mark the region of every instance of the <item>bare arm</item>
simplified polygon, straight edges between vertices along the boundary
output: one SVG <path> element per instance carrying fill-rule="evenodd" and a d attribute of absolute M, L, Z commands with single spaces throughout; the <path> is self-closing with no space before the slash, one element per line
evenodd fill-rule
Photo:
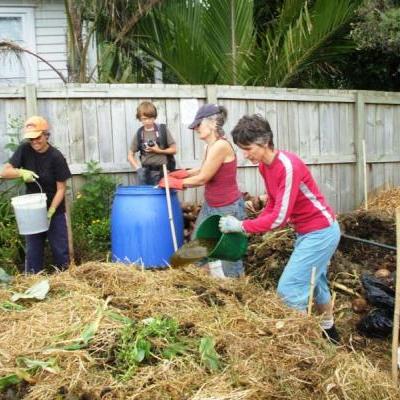
<path fill-rule="evenodd" d="M 20 177 L 20 174 L 17 168 L 14 168 L 10 163 L 6 163 L 0 173 L 1 178 L 8 179 L 15 179 Z"/>
<path fill-rule="evenodd" d="M 206 158 L 202 166 L 197 174 L 192 174 L 187 178 L 183 179 L 183 185 L 186 187 L 194 187 L 201 186 L 207 183 L 216 174 L 218 170 L 224 162 L 228 162 L 234 159 L 235 156 L 231 147 L 227 141 L 219 140 L 212 145 L 208 150 Z"/>
<path fill-rule="evenodd" d="M 50 207 L 56 209 L 60 204 L 64 198 L 65 197 L 66 189 L 66 181 L 62 182 L 58 182 L 57 180 L 56 185 L 56 193 L 51 203 Z"/>
<path fill-rule="evenodd" d="M 132 166 L 134 170 L 136 170 L 140 168 L 140 165 L 133 152 L 131 151 L 133 150 L 129 150 L 128 155 L 128 160 L 131 165 Z"/>

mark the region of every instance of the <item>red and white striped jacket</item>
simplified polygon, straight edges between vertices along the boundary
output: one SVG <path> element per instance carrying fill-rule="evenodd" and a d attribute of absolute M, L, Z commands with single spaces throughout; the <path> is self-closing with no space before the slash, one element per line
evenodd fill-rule
<path fill-rule="evenodd" d="M 262 233 L 289 223 L 293 226 L 296 232 L 302 234 L 325 228 L 331 225 L 335 219 L 334 213 L 330 206 L 326 202 L 308 168 L 298 156 L 292 153 L 285 151 L 279 151 L 270 165 L 259 163 L 259 170 L 264 180 L 268 199 L 266 207 L 256 219 L 243 221 L 243 228 L 246 232 L 253 233 Z"/>

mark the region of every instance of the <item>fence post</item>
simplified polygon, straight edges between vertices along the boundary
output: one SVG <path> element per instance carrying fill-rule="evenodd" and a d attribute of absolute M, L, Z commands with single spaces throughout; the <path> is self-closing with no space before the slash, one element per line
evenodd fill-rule
<path fill-rule="evenodd" d="M 207 103 L 217 103 L 217 93 L 216 86 L 214 85 L 206 85 L 206 89 Z"/>
<path fill-rule="evenodd" d="M 364 192 L 368 191 L 367 181 L 364 178 L 364 171 L 363 148 L 363 142 L 365 139 L 365 104 L 364 97 L 362 93 L 358 91 L 356 95 L 355 110 L 355 134 L 354 141 L 356 156 L 355 190 L 355 194 L 356 204 L 357 208 L 361 203 L 364 196 Z"/>
<path fill-rule="evenodd" d="M 34 84 L 26 84 L 25 87 L 25 95 L 26 109 L 26 113 L 27 117 L 34 115 L 37 115 L 37 102 L 36 89 L 36 85 Z"/>

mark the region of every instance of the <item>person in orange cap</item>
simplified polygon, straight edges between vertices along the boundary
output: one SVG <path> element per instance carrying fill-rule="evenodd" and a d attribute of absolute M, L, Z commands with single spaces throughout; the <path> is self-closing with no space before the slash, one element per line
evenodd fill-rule
<path fill-rule="evenodd" d="M 43 269 L 44 247 L 46 236 L 50 244 L 55 266 L 60 269 L 65 268 L 69 262 L 67 229 L 65 213 L 65 203 L 66 181 L 71 177 L 71 173 L 64 157 L 60 151 L 51 145 L 48 141 L 50 135 L 49 130 L 49 125 L 46 119 L 40 116 L 32 116 L 26 120 L 23 130 L 25 140 L 21 143 L 9 160 L 3 167 L 0 177 L 6 179 L 15 179 L 20 178 L 25 182 L 27 194 L 39 193 L 43 190 L 47 197 L 48 217 L 50 221 L 48 231 L 41 233 L 26 236 L 26 247 L 25 272 L 36 273 Z"/>

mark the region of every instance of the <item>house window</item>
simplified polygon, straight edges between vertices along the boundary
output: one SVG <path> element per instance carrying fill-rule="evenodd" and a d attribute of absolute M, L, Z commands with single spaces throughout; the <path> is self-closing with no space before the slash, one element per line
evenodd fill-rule
<path fill-rule="evenodd" d="M 32 8 L 17 7 L 13 8 L 5 7 L 0 7 L 0 41 L 9 41 L 21 47 L 29 50 L 35 52 L 35 40 L 34 17 Z M 16 84 L 33 83 L 37 82 L 37 63 L 36 58 L 24 52 L 18 53 L 10 51 L 2 51 L 0 54 L 0 84 Z"/>

